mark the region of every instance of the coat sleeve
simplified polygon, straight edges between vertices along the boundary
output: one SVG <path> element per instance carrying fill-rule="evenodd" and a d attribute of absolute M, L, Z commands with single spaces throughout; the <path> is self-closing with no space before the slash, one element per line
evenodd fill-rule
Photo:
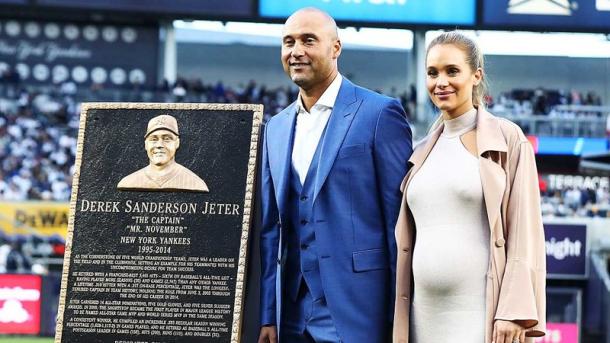
<path fill-rule="evenodd" d="M 379 191 L 379 196 L 383 211 L 385 235 L 389 252 L 389 263 L 391 270 L 391 278 L 390 283 L 392 288 L 390 292 L 391 296 L 389 319 L 393 318 L 394 311 L 393 307 L 396 281 L 396 264 L 397 250 L 395 238 L 395 227 L 401 203 L 402 195 L 400 188 L 401 183 L 407 171 L 407 162 L 412 152 L 412 140 L 410 127 L 406 120 L 406 114 L 399 102 L 394 99 L 389 103 L 385 105 L 380 111 L 375 131 L 374 154 L 376 173 L 376 180 Z"/>
<path fill-rule="evenodd" d="M 544 336 L 546 324 L 545 318 L 546 310 L 545 298 L 546 266 L 545 243 L 540 206 L 540 197 L 537 172 L 534 153 L 530 143 L 520 134 L 521 139 L 510 147 L 508 155 L 510 191 L 508 198 L 505 221 L 506 229 L 506 268 L 502 279 L 498 305 L 495 319 L 513 321 L 528 329 L 526 335 L 530 337 Z"/>
<path fill-rule="evenodd" d="M 271 143 L 268 140 L 267 130 L 268 126 L 266 126 L 264 137 L 261 170 L 261 183 L 260 187 L 261 195 L 262 221 L 260 240 L 261 268 L 260 301 L 260 315 L 261 325 L 276 325 L 276 291 L 277 269 L 278 252 L 280 236 L 280 231 L 279 214 L 275 197 L 275 193 L 270 171 L 267 145 Z"/>

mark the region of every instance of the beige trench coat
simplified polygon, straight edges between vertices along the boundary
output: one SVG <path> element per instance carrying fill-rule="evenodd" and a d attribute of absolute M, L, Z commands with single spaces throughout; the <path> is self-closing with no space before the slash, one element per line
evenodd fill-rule
<path fill-rule="evenodd" d="M 490 266 L 487 272 L 485 342 L 491 343 L 494 319 L 515 321 L 527 328 L 526 342 L 534 342 L 532 337 L 543 336 L 546 324 L 545 317 L 545 289 L 546 275 L 545 242 L 541 216 L 538 178 L 533 149 L 519 127 L 511 122 L 494 116 L 483 109 L 478 109 L 476 134 L 479 162 L 484 198 L 490 230 Z M 393 336 L 393 343 L 409 343 L 409 316 L 412 292 L 411 255 L 414 246 L 415 232 L 415 223 L 406 201 L 406 191 L 413 176 L 417 173 L 438 139 L 442 131 L 442 126 L 429 135 L 426 140 L 419 144 L 409 161 L 411 168 L 402 182 L 403 200 L 396 228 L 396 239 L 398 248 L 396 297 Z"/>

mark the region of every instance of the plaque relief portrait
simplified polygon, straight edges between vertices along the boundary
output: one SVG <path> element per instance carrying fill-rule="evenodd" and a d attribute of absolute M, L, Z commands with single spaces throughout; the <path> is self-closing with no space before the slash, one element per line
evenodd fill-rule
<path fill-rule="evenodd" d="M 142 190 L 159 191 L 163 190 L 174 191 L 209 192 L 209 189 L 204 180 L 188 169 L 175 161 L 175 155 L 180 145 L 180 140 L 177 120 L 173 116 L 164 114 L 152 118 L 148 123 L 147 129 L 144 139 L 145 149 L 149 159 L 149 164 L 145 167 L 130 174 L 121 179 L 117 186 L 118 190 Z"/>

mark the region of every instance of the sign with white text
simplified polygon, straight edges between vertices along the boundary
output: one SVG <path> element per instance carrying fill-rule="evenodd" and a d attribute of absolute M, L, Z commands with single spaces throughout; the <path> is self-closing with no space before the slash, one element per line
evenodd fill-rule
<path fill-rule="evenodd" d="M 540 29 L 546 31 L 569 31 L 578 30 L 583 31 L 602 32 L 606 33 L 610 27 L 610 0 L 499 0 L 484 0 L 482 24 L 486 26 L 492 26 L 497 28 L 520 29 Z"/>
<path fill-rule="evenodd" d="M 30 275 L 22 275 L 4 274 L 0 276 L 0 334 L 38 334 L 40 331 L 40 314 L 41 292 L 41 280 L 40 276 Z"/>
<path fill-rule="evenodd" d="M 544 224 L 546 251 L 547 278 L 551 279 L 556 278 L 562 279 L 571 278 L 586 278 L 588 274 L 587 271 L 587 229 L 586 225 L 559 224 Z"/>
<path fill-rule="evenodd" d="M 546 335 L 542 337 L 534 339 L 536 343 L 579 343 L 579 332 L 577 323 L 547 323 L 546 328 Z"/>
<path fill-rule="evenodd" d="M 573 175 L 550 174 L 548 175 L 542 175 L 543 179 L 548 182 L 548 188 L 552 190 L 564 190 L 572 187 L 580 189 L 595 190 L 601 188 L 610 189 L 610 177 L 602 176 Z"/>
<path fill-rule="evenodd" d="M 10 20 L 0 21 L 0 73 L 8 68 L 16 69 L 22 82 L 38 84 L 59 84 L 70 81 L 78 85 L 88 85 L 95 84 L 108 87 L 154 86 L 157 82 L 157 60 L 159 41 L 158 26 L 131 26 L 104 24 L 87 24 L 64 22 Z"/>

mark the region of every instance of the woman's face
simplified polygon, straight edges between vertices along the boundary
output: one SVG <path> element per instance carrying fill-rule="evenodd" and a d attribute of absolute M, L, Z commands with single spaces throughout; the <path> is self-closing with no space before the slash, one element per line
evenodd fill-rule
<path fill-rule="evenodd" d="M 473 108 L 472 92 L 474 87 L 480 83 L 482 78 L 482 71 L 480 68 L 473 72 L 466 60 L 466 55 L 463 50 L 452 44 L 442 44 L 433 46 L 429 51 L 426 58 L 426 62 L 427 74 L 426 83 L 429 95 L 432 101 L 441 111 L 445 119 L 450 119 L 460 115 Z"/>

